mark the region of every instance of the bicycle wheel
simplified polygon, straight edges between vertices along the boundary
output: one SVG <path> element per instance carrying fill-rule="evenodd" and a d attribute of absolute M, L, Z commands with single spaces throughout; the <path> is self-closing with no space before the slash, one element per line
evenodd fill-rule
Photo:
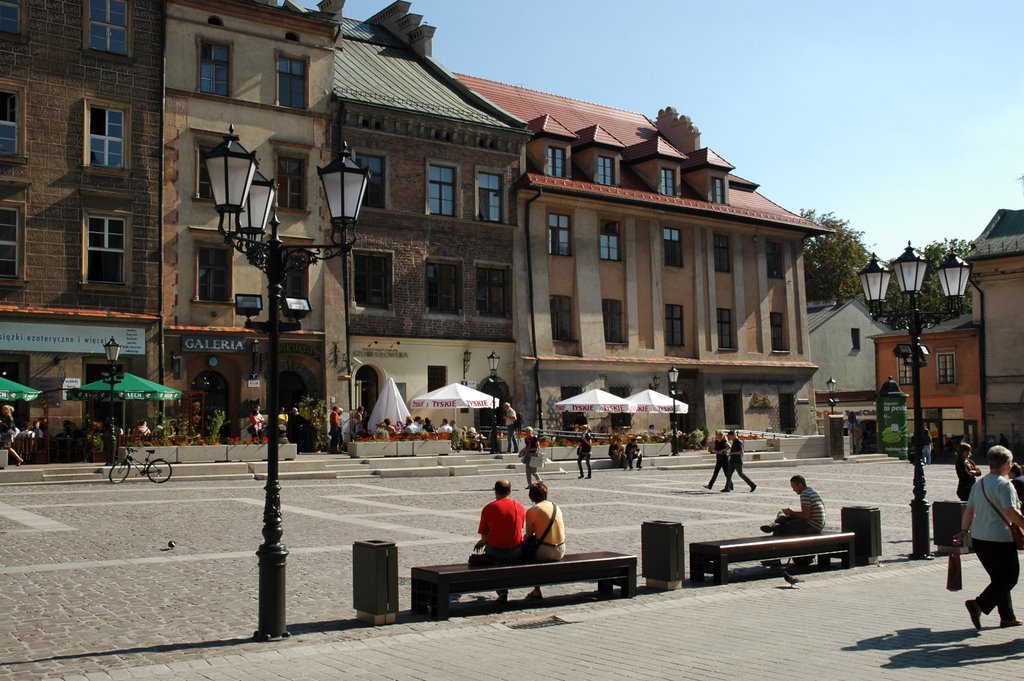
<path fill-rule="evenodd" d="M 130 471 L 131 466 L 129 462 L 125 459 L 113 465 L 110 469 L 108 476 L 111 483 L 116 484 L 121 482 L 126 479 Z"/>
<path fill-rule="evenodd" d="M 145 470 L 147 476 L 152 482 L 160 484 L 165 482 L 170 479 L 172 472 L 171 465 L 164 459 L 158 458 L 150 461 Z"/>

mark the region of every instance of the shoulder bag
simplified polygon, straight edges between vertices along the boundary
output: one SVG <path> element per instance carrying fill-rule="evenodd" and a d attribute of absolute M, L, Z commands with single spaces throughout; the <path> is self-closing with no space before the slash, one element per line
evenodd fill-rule
<path fill-rule="evenodd" d="M 980 482 L 983 495 L 991 507 L 1008 526 L 1018 551 L 1024 550 L 1024 530 L 1014 524 L 1009 522 L 999 509 L 993 503 L 988 496 L 984 486 L 984 482 L 982 479 Z"/>
<path fill-rule="evenodd" d="M 550 520 L 544 532 L 539 539 L 534 534 L 523 540 L 521 547 L 521 557 L 524 562 L 530 562 L 535 561 L 536 553 L 543 541 L 548 535 L 553 525 L 558 513 L 558 506 L 552 502 L 553 508 L 554 509 Z"/>

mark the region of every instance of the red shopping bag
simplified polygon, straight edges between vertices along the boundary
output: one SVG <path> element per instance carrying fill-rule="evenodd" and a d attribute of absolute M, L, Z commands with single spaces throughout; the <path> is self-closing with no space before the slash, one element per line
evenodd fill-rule
<path fill-rule="evenodd" d="M 960 553 L 950 553 L 948 557 L 947 578 L 946 588 L 950 591 L 960 591 L 962 588 L 962 578 Z"/>

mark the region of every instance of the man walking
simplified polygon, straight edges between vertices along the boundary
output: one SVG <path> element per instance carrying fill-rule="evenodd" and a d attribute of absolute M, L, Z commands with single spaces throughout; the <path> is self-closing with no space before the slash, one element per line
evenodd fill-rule
<path fill-rule="evenodd" d="M 735 431 L 729 431 L 728 436 L 732 441 L 729 454 L 729 463 L 726 475 L 726 485 L 722 492 L 730 492 L 734 489 L 731 476 L 735 473 L 750 486 L 750 491 L 754 493 L 757 485 L 744 474 L 743 469 L 743 455 L 744 453 L 742 441 L 738 436 Z"/>
<path fill-rule="evenodd" d="M 508 442 L 507 449 L 507 453 L 518 453 L 519 445 L 517 437 L 518 423 L 518 417 L 516 411 L 511 407 L 510 403 L 506 402 L 503 405 L 503 413 L 504 423 L 506 427 L 506 437 Z"/>
<path fill-rule="evenodd" d="M 474 551 L 481 551 L 498 563 L 514 563 L 520 559 L 520 551 L 526 510 L 522 504 L 510 498 L 512 484 L 507 480 L 497 480 L 494 485 L 495 500 L 486 505 L 481 512 L 478 530 L 481 537 L 474 547 Z M 508 589 L 497 590 L 499 604 L 507 601 Z"/>

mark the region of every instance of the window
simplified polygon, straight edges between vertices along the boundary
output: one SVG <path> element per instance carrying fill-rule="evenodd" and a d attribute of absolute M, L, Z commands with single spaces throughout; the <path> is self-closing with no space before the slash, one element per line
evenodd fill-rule
<path fill-rule="evenodd" d="M 602 313 L 604 329 L 604 337 L 606 343 L 623 343 L 622 324 L 622 304 L 620 300 L 602 299 Z"/>
<path fill-rule="evenodd" d="M 210 152 L 213 148 L 212 146 L 200 146 L 197 150 L 197 161 L 196 165 L 197 169 L 196 184 L 196 198 L 213 200 L 214 196 L 210 178 L 205 161 L 205 155 Z"/>
<path fill-rule="evenodd" d="M 370 174 L 364 196 L 364 206 L 375 208 L 385 208 L 385 160 L 382 156 L 360 155 L 354 160 L 359 166 L 370 171 Z"/>
<path fill-rule="evenodd" d="M 88 230 L 87 238 L 86 281 L 90 283 L 102 283 L 121 284 L 125 283 L 125 254 L 124 250 L 125 238 L 125 220 L 118 218 L 89 216 L 87 220 Z"/>
<path fill-rule="evenodd" d="M 127 54 L 127 8 L 125 0 L 89 0 L 88 9 L 89 13 L 88 22 L 88 45 L 90 49 L 121 54 Z"/>
<path fill-rule="evenodd" d="M 568 215 L 553 214 L 549 214 L 549 254 L 554 255 L 567 256 L 571 256 L 570 241 L 570 220 Z"/>
<path fill-rule="evenodd" d="M 681 305 L 669 304 L 665 304 L 665 344 L 668 346 L 683 346 L 683 309 Z"/>
<path fill-rule="evenodd" d="M 716 234 L 713 237 L 714 268 L 716 272 L 730 272 L 729 243 L 729 236 Z"/>
<path fill-rule="evenodd" d="M 724 179 L 716 177 L 712 179 L 712 194 L 711 199 L 714 204 L 725 204 L 725 190 Z"/>
<path fill-rule="evenodd" d="M 14 155 L 18 153 L 18 142 L 19 138 L 18 129 L 18 94 L 13 92 L 0 91 L 0 154 Z"/>
<path fill-rule="evenodd" d="M 355 253 L 353 257 L 353 273 L 354 283 L 353 288 L 355 301 L 359 306 L 385 308 L 389 307 L 391 302 L 390 287 L 390 256 L 381 254 Z"/>
<path fill-rule="evenodd" d="M 483 221 L 498 222 L 502 221 L 501 204 L 501 176 L 493 173 L 479 172 L 477 176 L 479 211 L 479 219 Z"/>
<path fill-rule="evenodd" d="M 426 262 L 426 306 L 431 312 L 458 313 L 461 307 L 460 293 L 461 287 L 460 268 L 458 264 L 448 263 Z"/>
<path fill-rule="evenodd" d="M 229 263 L 229 252 L 223 248 L 208 248 L 200 247 L 197 251 L 197 263 L 198 267 L 197 282 L 197 299 L 203 301 L 228 301 Z"/>
<path fill-rule="evenodd" d="M 563 412 L 561 416 L 561 428 L 564 430 L 571 430 L 582 421 L 583 423 L 587 423 L 587 416 L 584 414 L 569 412 Z M 560 400 L 568 399 L 582 393 L 582 388 L 579 386 L 560 386 Z"/>
<path fill-rule="evenodd" d="M 200 49 L 200 79 L 199 92 L 224 96 L 228 96 L 228 86 L 229 48 L 225 45 L 202 43 Z"/>
<path fill-rule="evenodd" d="M 659 184 L 658 193 L 667 196 L 676 196 L 676 177 L 675 170 L 670 168 L 661 168 L 659 172 Z"/>
<path fill-rule="evenodd" d="M 613 430 L 621 428 L 631 428 L 633 418 L 633 414 L 627 413 L 613 413 L 609 415 L 610 419 L 610 425 Z M 632 391 L 628 385 L 621 385 L 617 386 L 610 386 L 606 389 L 611 394 L 624 399 L 628 397 Z"/>
<path fill-rule="evenodd" d="M 734 348 L 731 313 L 731 309 L 717 308 L 717 323 L 718 345 L 721 348 Z"/>
<path fill-rule="evenodd" d="M 899 357 L 896 359 L 897 365 L 897 382 L 902 386 L 906 387 L 912 385 L 912 359 Z"/>
<path fill-rule="evenodd" d="M 558 147 L 547 147 L 547 175 L 554 177 L 566 177 L 565 158 L 565 149 Z"/>
<path fill-rule="evenodd" d="M 434 215 L 455 216 L 455 168 L 446 166 L 430 165 L 428 169 L 428 183 L 429 213 Z"/>
<path fill-rule="evenodd" d="M 725 423 L 724 425 L 732 427 L 742 427 L 743 423 L 743 414 L 742 395 L 738 393 L 723 393 L 723 414 Z"/>
<path fill-rule="evenodd" d="M 784 324 L 783 313 L 771 312 L 769 314 L 771 342 L 771 347 L 772 351 L 784 351 L 789 350 L 785 341 Z"/>
<path fill-rule="evenodd" d="M 614 172 L 614 158 L 603 156 L 597 156 L 597 169 L 595 177 L 595 182 L 604 185 L 615 185 Z"/>
<path fill-rule="evenodd" d="M 21 0 L 0 0 L 0 32 L 11 33 L 20 33 L 20 4 Z"/>
<path fill-rule="evenodd" d="M 20 245 L 19 212 L 11 208 L 0 208 L 0 278 L 9 279 L 19 278 L 19 251 Z"/>
<path fill-rule="evenodd" d="M 280 106 L 298 109 L 306 109 L 306 87 L 305 62 L 299 59 L 284 57 L 278 57 L 278 100 Z"/>
<path fill-rule="evenodd" d="M 956 384 L 955 359 L 955 353 L 938 353 L 936 357 L 937 369 L 937 384 Z"/>
<path fill-rule="evenodd" d="M 124 136 L 124 111 L 93 106 L 89 109 L 90 151 L 90 165 L 112 168 L 123 168 L 124 160 L 123 156 Z"/>
<path fill-rule="evenodd" d="M 441 388 L 447 385 L 447 366 L 433 366 L 427 365 L 427 391 L 430 392 Z"/>
<path fill-rule="evenodd" d="M 853 350 L 861 350 L 861 337 L 859 328 L 851 328 L 851 345 Z"/>
<path fill-rule="evenodd" d="M 305 159 L 279 157 L 277 161 L 277 202 L 279 207 L 293 209 L 305 209 Z"/>
<path fill-rule="evenodd" d="M 767 277 L 772 278 L 783 278 L 783 268 L 782 245 L 780 242 L 766 241 L 765 245 Z"/>
<path fill-rule="evenodd" d="M 508 275 L 508 270 L 500 268 L 478 267 L 476 271 L 477 292 L 476 299 L 476 310 L 478 314 L 494 316 L 507 316 L 509 296 Z"/>
<path fill-rule="evenodd" d="M 619 223 L 610 221 L 602 222 L 601 229 L 599 247 L 599 253 L 600 259 L 605 260 L 617 261 L 620 260 L 619 245 Z"/>
<path fill-rule="evenodd" d="M 308 293 L 306 281 L 306 274 L 308 270 L 289 270 L 284 277 L 281 294 L 283 297 L 300 298 L 306 298 Z"/>
<path fill-rule="evenodd" d="M 681 234 L 679 229 L 671 228 L 663 228 L 663 239 L 664 261 L 665 266 L 679 267 L 683 267 L 681 240 Z"/>
<path fill-rule="evenodd" d="M 550 297 L 550 306 L 552 338 L 557 341 L 568 341 L 572 340 L 571 299 L 566 296 L 554 295 Z"/>

